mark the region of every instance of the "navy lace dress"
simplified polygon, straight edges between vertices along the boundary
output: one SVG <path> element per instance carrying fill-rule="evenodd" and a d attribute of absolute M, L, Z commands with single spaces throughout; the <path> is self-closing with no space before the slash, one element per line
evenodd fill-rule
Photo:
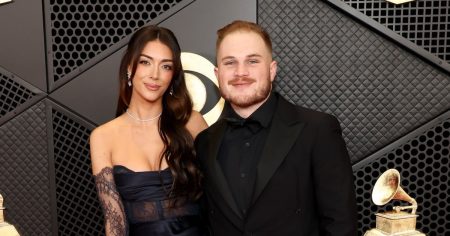
<path fill-rule="evenodd" d="M 146 236 L 150 235 L 155 236 L 195 236 L 206 235 L 205 225 L 201 220 L 199 206 L 195 203 L 183 200 L 176 201 L 175 207 L 171 205 L 166 192 L 170 189 L 172 182 L 172 176 L 170 170 L 166 169 L 159 172 L 153 171 L 135 172 L 123 166 L 114 166 L 113 173 L 117 189 L 122 199 L 123 204 L 128 223 L 129 236 Z"/>

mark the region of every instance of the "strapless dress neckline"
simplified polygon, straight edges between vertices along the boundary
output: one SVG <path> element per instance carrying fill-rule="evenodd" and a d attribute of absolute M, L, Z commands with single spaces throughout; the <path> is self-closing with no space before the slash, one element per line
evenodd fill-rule
<path fill-rule="evenodd" d="M 166 172 L 170 172 L 170 168 L 168 167 L 164 169 L 160 170 L 152 170 L 136 171 L 129 168 L 123 165 L 113 165 L 113 171 L 118 171 L 120 172 L 121 170 L 125 172 L 136 173 L 157 173 Z"/>
<path fill-rule="evenodd" d="M 163 236 L 197 236 L 204 235 L 204 228 L 205 226 L 200 217 L 200 210 L 198 204 L 190 201 L 181 196 L 171 193 L 173 182 L 173 177 L 170 168 L 153 171 L 134 171 L 122 165 L 115 165 L 113 168 L 113 174 L 116 186 L 121 198 L 129 227 L 129 236 L 136 236 L 152 235 Z M 180 199 L 176 201 L 172 200 Z"/>

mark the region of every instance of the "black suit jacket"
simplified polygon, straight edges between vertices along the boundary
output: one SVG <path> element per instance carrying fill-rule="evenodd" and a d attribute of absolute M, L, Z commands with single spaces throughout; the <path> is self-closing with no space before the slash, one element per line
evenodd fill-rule
<path fill-rule="evenodd" d="M 195 144 L 198 157 L 205 176 L 204 187 L 208 217 L 212 234 L 216 236 L 252 235 L 263 236 L 287 236 L 291 235 L 302 236 L 329 235 L 357 235 L 356 207 L 351 166 L 339 123 L 336 118 L 330 115 L 293 105 L 277 94 L 278 102 L 260 162 L 257 166 L 257 177 L 251 206 L 245 216 L 239 210 L 217 160 L 218 152 L 226 126 L 226 121 L 220 120 L 197 136 Z"/>

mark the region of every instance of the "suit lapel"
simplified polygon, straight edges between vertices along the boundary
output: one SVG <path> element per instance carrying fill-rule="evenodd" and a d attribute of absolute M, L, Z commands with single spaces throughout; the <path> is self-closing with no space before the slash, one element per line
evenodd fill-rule
<path fill-rule="evenodd" d="M 296 112 L 296 108 L 281 97 L 279 97 L 278 105 L 272 123 L 260 161 L 257 167 L 257 177 L 252 200 L 253 204 L 258 198 L 271 178 L 285 158 L 298 136 L 304 125 L 304 123 L 298 122 L 298 118 Z"/>
<path fill-rule="evenodd" d="M 209 137 L 211 141 L 211 145 L 208 151 L 208 161 L 207 176 L 211 178 L 212 188 L 215 196 L 223 198 L 230 208 L 239 218 L 243 219 L 242 213 L 239 209 L 229 187 L 229 185 L 216 158 L 218 157 L 220 147 L 223 136 L 226 129 L 226 122 L 220 121 L 217 128 L 214 132 L 211 132 Z M 220 202 L 220 200 L 217 201 Z"/>

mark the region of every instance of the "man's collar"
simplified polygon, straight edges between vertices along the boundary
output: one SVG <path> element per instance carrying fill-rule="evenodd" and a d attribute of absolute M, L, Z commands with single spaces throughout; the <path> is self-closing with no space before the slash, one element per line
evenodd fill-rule
<path fill-rule="evenodd" d="M 242 121 L 242 126 L 245 121 L 246 120 L 250 120 L 258 123 L 263 127 L 267 128 L 268 127 L 275 112 L 278 98 L 277 97 L 273 92 L 271 92 L 267 100 L 254 112 L 247 118 L 245 119 L 239 116 L 232 108 L 230 104 L 227 104 L 226 109 L 226 113 L 224 116 L 227 121 L 232 123 L 237 124 Z"/>
<path fill-rule="evenodd" d="M 277 102 L 277 98 L 273 92 L 271 92 L 268 99 L 253 113 L 247 118 L 253 120 L 254 120 L 260 123 L 263 127 L 267 128 L 269 125 L 276 110 Z"/>

